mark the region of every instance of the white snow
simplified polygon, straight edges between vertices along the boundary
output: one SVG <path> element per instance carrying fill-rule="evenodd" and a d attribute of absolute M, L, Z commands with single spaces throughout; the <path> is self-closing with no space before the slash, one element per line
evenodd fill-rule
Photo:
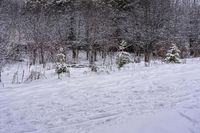
<path fill-rule="evenodd" d="M 71 77 L 60 80 L 53 74 L 49 75 L 47 79 L 36 81 L 30 83 L 13 85 L 6 81 L 5 87 L 0 88 L 0 133 L 200 133 L 200 59 L 188 60 L 186 64 L 154 64 L 150 67 L 143 67 L 143 64 L 130 64 L 120 71 L 112 72 L 109 74 L 98 74 L 84 73 L 85 69 L 79 69 L 71 68 Z M 4 80 L 9 79 L 8 76 L 12 69 L 10 68 L 3 71 Z"/>
<path fill-rule="evenodd" d="M 198 109 L 188 110 L 190 109 L 183 109 L 181 110 L 168 110 L 156 113 L 150 114 L 145 114 L 141 116 L 132 116 L 128 118 L 126 116 L 126 121 L 113 125 L 109 126 L 99 127 L 91 132 L 100 133 L 199 133 L 200 131 L 200 126 L 199 122 L 200 114 L 199 115 L 200 110 Z"/>

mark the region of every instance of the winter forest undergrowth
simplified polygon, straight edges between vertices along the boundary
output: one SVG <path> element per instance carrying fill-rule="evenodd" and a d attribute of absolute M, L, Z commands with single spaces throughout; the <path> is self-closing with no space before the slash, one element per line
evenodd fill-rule
<path fill-rule="evenodd" d="M 0 0 L 0 133 L 200 133 L 200 35 L 200 0 Z"/>

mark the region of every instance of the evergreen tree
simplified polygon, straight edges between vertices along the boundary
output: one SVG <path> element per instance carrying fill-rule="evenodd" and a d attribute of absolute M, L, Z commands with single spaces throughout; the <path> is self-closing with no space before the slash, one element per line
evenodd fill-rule
<path fill-rule="evenodd" d="M 124 51 L 127 46 L 127 43 L 124 41 L 123 40 L 119 47 L 120 52 L 117 54 L 116 60 L 116 64 L 117 64 L 119 69 L 124 66 L 124 65 L 132 62 L 131 59 L 131 57 L 129 53 Z"/>
<path fill-rule="evenodd" d="M 63 50 L 61 47 L 60 52 L 61 53 L 57 54 L 56 59 L 56 73 L 58 74 L 58 78 L 60 79 L 60 75 L 65 73 L 68 74 L 69 74 L 69 71 L 65 63 L 65 55 L 61 52 L 63 52 Z"/>
<path fill-rule="evenodd" d="M 172 45 L 168 51 L 166 55 L 165 61 L 168 63 L 181 63 L 180 58 L 180 51 L 176 45 L 177 44 L 172 44 Z"/>

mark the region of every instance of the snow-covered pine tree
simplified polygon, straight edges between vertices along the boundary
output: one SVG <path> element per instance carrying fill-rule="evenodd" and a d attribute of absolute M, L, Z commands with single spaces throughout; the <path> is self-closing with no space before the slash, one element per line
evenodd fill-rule
<path fill-rule="evenodd" d="M 129 53 L 124 51 L 127 46 L 127 45 L 126 41 L 122 41 L 122 42 L 119 47 L 120 52 L 117 54 L 116 59 L 116 64 L 117 64 L 119 69 L 124 66 L 124 65 L 132 62 L 131 59 L 131 57 Z"/>
<path fill-rule="evenodd" d="M 180 51 L 176 45 L 176 44 L 173 43 L 169 50 L 168 51 L 166 55 L 165 61 L 168 63 L 181 63 L 180 58 Z"/>
<path fill-rule="evenodd" d="M 68 74 L 68 77 L 70 73 L 65 63 L 65 55 L 63 53 L 63 47 L 62 49 L 61 47 L 60 52 L 61 53 L 57 54 L 56 59 L 56 73 L 58 74 L 58 78 L 60 79 L 60 75 L 66 73 L 64 74 Z"/>

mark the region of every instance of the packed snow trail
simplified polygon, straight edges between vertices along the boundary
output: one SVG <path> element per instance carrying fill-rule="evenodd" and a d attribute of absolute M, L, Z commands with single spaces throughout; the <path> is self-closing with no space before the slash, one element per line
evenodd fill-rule
<path fill-rule="evenodd" d="M 60 80 L 52 78 L 52 79 L 37 81 L 27 84 L 12 86 L 0 89 L 0 133 L 89 133 L 87 132 L 96 133 L 93 129 L 110 123 L 123 121 L 125 117 L 134 116 L 144 116 L 147 114 L 158 113 L 167 110 L 196 110 L 200 109 L 200 63 L 197 62 L 193 63 L 191 62 L 187 64 L 155 65 L 148 68 L 142 67 L 139 65 L 132 66 L 128 69 L 109 74 L 95 75 L 88 76 L 79 74 L 66 79 Z M 200 118 L 196 117 L 194 121 L 198 124 L 200 123 Z M 187 117 L 182 113 L 181 117 Z"/>

